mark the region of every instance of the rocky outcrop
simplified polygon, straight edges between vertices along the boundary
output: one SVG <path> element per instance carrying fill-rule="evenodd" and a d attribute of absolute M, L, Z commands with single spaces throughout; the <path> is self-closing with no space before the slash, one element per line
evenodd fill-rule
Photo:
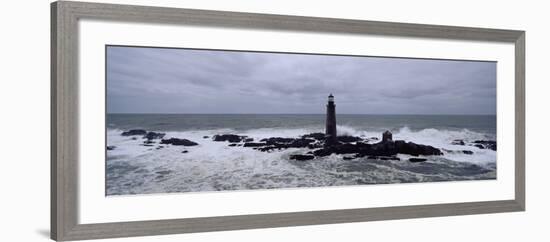
<path fill-rule="evenodd" d="M 163 144 L 169 144 L 177 146 L 194 146 L 198 145 L 198 143 L 185 139 L 171 138 L 169 139 L 162 139 L 160 143 Z"/>
<path fill-rule="evenodd" d="M 314 139 L 308 138 L 288 138 L 274 137 L 263 139 L 259 140 L 263 142 L 264 146 L 258 145 L 262 143 L 255 143 L 253 147 L 262 147 L 257 150 L 264 151 L 270 151 L 276 149 L 300 148 L 309 148 L 310 146 L 321 147 L 323 146 L 319 143 L 314 145 L 315 142 L 318 142 Z M 246 142 L 245 145 L 246 148 Z"/>
<path fill-rule="evenodd" d="M 438 149 L 434 147 L 428 145 L 416 144 L 412 142 L 407 142 L 400 140 L 396 141 L 395 142 L 397 150 L 397 153 L 403 154 L 407 154 L 415 156 L 422 155 L 443 155 L 443 153 Z"/>
<path fill-rule="evenodd" d="M 337 141 L 340 142 L 345 143 L 349 143 L 361 141 L 363 140 L 362 138 L 354 136 L 337 136 Z"/>
<path fill-rule="evenodd" d="M 290 158 L 292 160 L 296 160 L 300 161 L 311 160 L 315 158 L 313 155 L 303 155 L 297 154 L 299 155 L 291 155 Z"/>
<path fill-rule="evenodd" d="M 441 150 L 445 153 L 456 154 L 462 154 L 473 155 L 474 153 L 473 151 L 469 150 L 453 150 L 443 149 Z"/>
<path fill-rule="evenodd" d="M 144 137 L 145 139 L 150 140 L 160 139 L 164 138 L 165 134 L 165 133 L 148 132 L 147 132 L 145 136 Z"/>
<path fill-rule="evenodd" d="M 462 150 L 463 155 L 464 154 L 473 155 L 474 152 L 472 151 L 466 150 Z"/>
<path fill-rule="evenodd" d="M 154 141 L 150 140 L 146 140 L 142 143 L 147 144 L 151 144 L 156 143 Z"/>
<path fill-rule="evenodd" d="M 310 138 L 314 139 L 318 141 L 324 141 L 325 139 L 325 134 L 323 133 L 312 133 L 304 135 L 303 134 L 302 138 Z"/>
<path fill-rule="evenodd" d="M 259 140 L 263 142 L 264 142 L 269 145 L 284 144 L 290 143 L 291 142 L 295 140 L 294 138 L 288 138 L 276 137 L 272 137 L 270 138 L 266 138 Z"/>
<path fill-rule="evenodd" d="M 257 143 L 250 142 L 246 143 L 242 146 L 247 147 L 261 147 L 266 145 L 266 143 Z"/>
<path fill-rule="evenodd" d="M 438 149 L 434 147 L 426 145 L 416 144 L 412 142 L 407 142 L 400 140 L 396 141 L 391 141 L 381 142 L 374 144 L 359 143 L 353 144 L 342 144 L 325 147 L 314 151 L 314 155 L 319 156 L 327 156 L 331 154 L 356 154 L 361 157 L 368 156 L 394 156 L 397 154 L 406 154 L 415 156 L 424 155 L 442 155 L 443 153 Z"/>
<path fill-rule="evenodd" d="M 489 149 L 495 151 L 497 150 L 497 142 L 492 140 L 476 140 L 474 141 L 468 144 L 468 145 L 476 147 L 480 149 Z M 467 145 L 467 143 L 463 140 L 459 139 L 451 141 L 451 144 L 456 145 Z"/>
<path fill-rule="evenodd" d="M 497 150 L 497 145 L 496 141 L 486 140 L 477 140 L 473 142 L 475 145 L 477 147 L 481 149 L 489 149 L 495 151 Z"/>
<path fill-rule="evenodd" d="M 377 159 L 384 160 L 389 160 L 400 161 L 400 158 L 398 157 L 393 156 L 391 157 L 377 157 Z"/>
<path fill-rule="evenodd" d="M 226 141 L 230 142 L 231 143 L 237 143 L 242 141 L 246 139 L 248 137 L 246 136 L 242 136 L 231 134 L 222 134 L 220 135 L 214 135 L 213 137 L 213 141 L 221 142 Z"/>
<path fill-rule="evenodd" d="M 126 131 L 120 134 L 123 136 L 129 136 L 142 135 L 146 135 L 147 133 L 147 131 L 142 129 L 134 129 Z"/>
<path fill-rule="evenodd" d="M 419 162 L 423 162 L 428 160 L 425 158 L 409 158 L 409 161 L 414 163 Z"/>
<path fill-rule="evenodd" d="M 296 139 L 291 142 L 288 144 L 288 148 L 304 148 L 313 143 L 316 142 L 315 140 L 311 139 L 303 138 L 299 138 L 301 139 Z"/>
<path fill-rule="evenodd" d="M 453 145 L 465 145 L 465 142 L 464 141 L 460 139 L 455 139 L 457 140 L 454 140 L 450 143 Z"/>
<path fill-rule="evenodd" d="M 338 136 L 338 141 L 328 144 L 323 133 L 313 133 L 304 135 L 298 138 L 273 137 L 261 139 L 260 142 L 246 142 L 242 143 L 247 137 L 243 136 L 229 134 L 213 136 L 215 141 L 225 141 L 234 142 L 229 146 L 238 146 L 249 147 L 262 152 L 270 152 L 274 150 L 281 150 L 291 148 L 307 148 L 313 150 L 304 155 L 293 155 L 290 159 L 299 160 L 309 160 L 318 157 L 328 156 L 332 154 L 336 154 L 353 155 L 351 156 L 345 156 L 346 160 L 365 157 L 382 160 L 401 160 L 395 155 L 400 154 L 405 154 L 413 156 L 421 156 L 444 155 L 440 149 L 427 145 L 418 144 L 401 140 L 393 141 L 391 133 L 387 130 L 383 135 L 383 141 L 372 144 L 368 143 L 371 139 L 365 140 L 361 137 L 349 136 Z M 468 155 L 470 151 L 461 151 Z"/>
<path fill-rule="evenodd" d="M 142 129 L 130 129 L 132 130 L 125 131 L 120 135 L 125 136 L 143 136 L 144 139 L 151 140 L 160 139 L 164 138 L 165 134 L 166 133 L 154 132 L 151 131 L 147 132 L 146 130 Z M 137 137 L 132 137 L 132 140 L 137 140 Z"/>
<path fill-rule="evenodd" d="M 337 137 L 336 141 L 327 143 L 325 134 L 321 133 L 312 133 L 303 135 L 298 138 L 272 137 L 261 139 L 260 142 L 254 142 L 254 138 L 233 134 L 220 134 L 212 136 L 212 140 L 218 142 L 229 142 L 232 147 L 240 146 L 254 149 L 263 152 L 293 148 L 306 148 L 312 150 L 306 154 L 302 154 L 292 155 L 290 158 L 294 160 L 308 160 L 333 154 L 344 154 L 345 160 L 349 160 L 364 157 L 381 160 L 400 160 L 395 156 L 398 154 L 405 154 L 413 156 L 421 156 L 442 155 L 442 151 L 432 146 L 413 143 L 400 140 L 393 141 L 391 132 L 387 131 L 382 134 L 382 141 L 375 143 L 369 143 L 375 138 L 364 139 L 360 137 L 346 135 Z M 199 143 L 186 139 L 173 138 L 167 139 L 163 139 L 166 133 L 151 132 L 141 129 L 133 129 L 122 133 L 123 136 L 129 136 L 142 135 L 145 140 L 142 145 L 147 146 L 153 146 L 155 139 L 161 139 L 160 144 L 168 144 L 176 146 L 195 146 Z M 496 150 L 496 142 L 491 141 L 477 140 L 473 144 L 484 148 Z M 463 154 L 473 154 L 473 151 L 463 150 Z M 426 158 L 415 159 L 411 158 L 413 163 Z M 114 147 L 107 146 L 107 150 L 112 150 Z M 209 138 L 207 135 L 202 138 Z"/>

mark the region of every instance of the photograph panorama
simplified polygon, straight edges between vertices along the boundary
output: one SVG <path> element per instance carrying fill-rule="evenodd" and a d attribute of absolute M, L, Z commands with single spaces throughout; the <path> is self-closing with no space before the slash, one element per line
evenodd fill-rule
<path fill-rule="evenodd" d="M 106 49 L 106 191 L 106 196 L 140 194 L 198 192 L 364 185 L 496 179 L 497 150 L 496 135 L 496 62 L 483 60 L 455 60 L 293 53 L 126 46 L 108 45 Z"/>

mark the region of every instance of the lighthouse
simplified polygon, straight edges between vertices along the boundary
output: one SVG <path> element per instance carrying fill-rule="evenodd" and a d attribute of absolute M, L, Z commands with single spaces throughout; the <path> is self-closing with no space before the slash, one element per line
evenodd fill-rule
<path fill-rule="evenodd" d="M 328 97 L 327 109 L 326 120 L 326 130 L 325 134 L 326 138 L 326 143 L 328 144 L 332 144 L 336 143 L 337 139 L 336 120 L 335 110 L 334 97 L 331 93 Z"/>

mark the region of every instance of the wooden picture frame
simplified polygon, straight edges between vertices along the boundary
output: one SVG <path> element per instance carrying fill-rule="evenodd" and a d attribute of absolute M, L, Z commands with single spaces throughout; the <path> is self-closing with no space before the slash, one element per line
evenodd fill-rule
<path fill-rule="evenodd" d="M 504 212 L 525 211 L 525 31 L 398 23 L 260 14 L 123 5 L 60 1 L 51 4 L 51 182 L 51 238 L 58 241 L 201 232 L 291 226 L 370 221 Z M 77 194 L 78 170 L 78 69 L 78 21 L 82 19 L 203 26 L 232 27 L 251 29 L 261 29 L 365 35 L 377 35 L 513 43 L 515 48 L 515 199 L 509 200 L 369 208 L 230 216 L 90 224 L 79 224 L 78 219 Z"/>

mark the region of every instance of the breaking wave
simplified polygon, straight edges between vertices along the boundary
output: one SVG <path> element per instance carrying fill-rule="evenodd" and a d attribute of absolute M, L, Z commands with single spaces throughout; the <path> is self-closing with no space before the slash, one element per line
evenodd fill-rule
<path fill-rule="evenodd" d="M 392 132 L 394 140 L 403 140 L 428 145 L 447 150 L 472 150 L 472 156 L 459 152 L 446 152 L 442 157 L 431 157 L 427 163 L 414 164 L 406 161 L 407 155 L 398 155 L 402 161 L 376 161 L 364 162 L 360 160 L 344 161 L 341 154 L 317 158 L 309 162 L 296 162 L 288 159 L 290 155 L 306 153 L 306 149 L 294 148 L 271 152 L 261 152 L 243 147 L 229 147 L 227 142 L 213 142 L 211 137 L 216 134 L 230 133 L 249 136 L 256 141 L 270 137 L 298 137 L 304 134 L 323 131 L 313 128 L 287 129 L 265 128 L 248 130 L 239 132 L 229 129 L 166 132 L 166 138 L 185 138 L 200 144 L 196 146 L 188 147 L 159 145 L 143 146 L 143 140 L 121 135 L 122 129 L 107 129 L 107 145 L 117 147 L 106 154 L 107 195 L 231 190 L 280 188 L 393 183 L 483 179 L 496 179 L 496 152 L 471 146 L 451 145 L 452 140 L 460 139 L 469 142 L 485 139 L 496 139 L 493 135 L 466 130 L 444 130 L 432 129 L 412 130 L 406 126 Z M 381 131 L 367 131 L 344 125 L 338 127 L 339 135 L 346 135 L 381 138 Z"/>

